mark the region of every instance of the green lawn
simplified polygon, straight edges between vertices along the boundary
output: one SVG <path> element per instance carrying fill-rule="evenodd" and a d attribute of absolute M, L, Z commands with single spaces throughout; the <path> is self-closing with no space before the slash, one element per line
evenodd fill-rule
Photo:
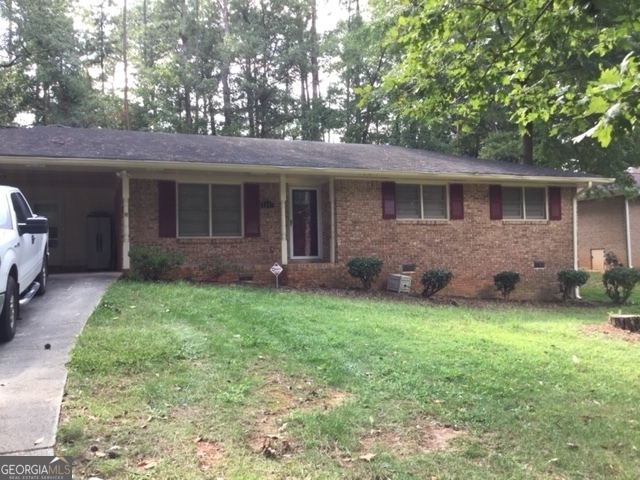
<path fill-rule="evenodd" d="M 604 322 L 611 305 L 594 307 L 553 305 L 536 308 L 498 301 L 493 308 L 477 309 L 421 303 L 339 298 L 324 295 L 233 286 L 222 287 L 181 284 L 150 284 L 122 281 L 111 286 L 98 309 L 92 315 L 73 352 L 56 453 L 75 456 L 74 478 L 259 479 L 640 479 L 640 343 L 598 333 L 584 334 L 582 325 Z"/>

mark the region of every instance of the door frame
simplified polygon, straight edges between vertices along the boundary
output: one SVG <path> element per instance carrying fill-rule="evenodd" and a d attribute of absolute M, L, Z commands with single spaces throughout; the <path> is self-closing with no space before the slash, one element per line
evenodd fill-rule
<path fill-rule="evenodd" d="M 323 247 L 322 212 L 322 207 L 321 188 L 316 186 L 289 186 L 289 206 L 288 210 L 289 222 L 288 232 L 289 238 L 289 258 L 292 260 L 315 260 L 323 258 Z M 294 190 L 311 191 L 316 191 L 316 204 L 318 255 L 316 256 L 294 256 L 294 244 L 293 221 L 293 194 Z"/>

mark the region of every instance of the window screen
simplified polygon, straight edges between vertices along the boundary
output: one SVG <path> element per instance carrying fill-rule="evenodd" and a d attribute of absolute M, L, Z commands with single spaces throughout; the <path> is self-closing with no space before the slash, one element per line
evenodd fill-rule
<path fill-rule="evenodd" d="M 420 196 L 420 189 L 418 185 L 410 185 L 398 184 L 396 187 L 396 196 L 397 210 L 396 214 L 398 219 L 407 219 L 414 218 L 418 219 L 421 217 Z"/>
<path fill-rule="evenodd" d="M 180 236 L 209 236 L 209 185 L 203 184 L 178 184 L 178 230 Z"/>
<path fill-rule="evenodd" d="M 211 205 L 212 225 L 212 232 L 213 236 L 239 236 L 242 234 L 241 225 L 241 187 L 238 185 L 212 185 Z"/>
<path fill-rule="evenodd" d="M 446 189 L 444 186 L 423 186 L 423 218 L 428 219 L 442 219 L 447 218 Z"/>

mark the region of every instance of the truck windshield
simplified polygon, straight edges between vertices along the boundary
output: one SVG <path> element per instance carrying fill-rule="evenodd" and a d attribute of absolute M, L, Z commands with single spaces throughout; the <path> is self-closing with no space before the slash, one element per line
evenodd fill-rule
<path fill-rule="evenodd" d="M 0 229 L 6 229 L 10 230 L 13 229 L 11 214 L 6 196 L 0 196 Z"/>

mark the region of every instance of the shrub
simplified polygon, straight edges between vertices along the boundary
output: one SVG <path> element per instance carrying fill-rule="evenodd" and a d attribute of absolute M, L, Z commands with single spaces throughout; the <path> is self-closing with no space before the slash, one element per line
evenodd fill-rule
<path fill-rule="evenodd" d="M 157 246 L 142 245 L 133 247 L 129 250 L 129 256 L 131 260 L 131 278 L 150 281 L 155 281 L 167 279 L 169 274 L 172 269 L 182 264 L 183 260 L 183 254 L 170 251 Z"/>
<path fill-rule="evenodd" d="M 518 273 L 513 271 L 502 271 L 494 276 L 494 284 L 499 292 L 500 291 L 504 299 L 508 299 L 511 293 L 515 288 L 516 284 L 520 281 L 520 277 Z"/>
<path fill-rule="evenodd" d="M 615 304 L 624 304 L 628 299 L 637 283 L 640 281 L 640 270 L 629 267 L 617 267 L 604 272 L 602 279 L 607 295 Z"/>
<path fill-rule="evenodd" d="M 566 301 L 571 295 L 575 288 L 582 286 L 589 280 L 589 274 L 585 271 L 570 269 L 565 269 L 557 272 L 557 278 L 559 285 L 560 292 L 562 296 L 563 301 Z"/>
<path fill-rule="evenodd" d="M 216 256 L 211 256 L 199 265 L 199 268 L 208 279 L 216 281 L 223 275 L 226 273 L 239 270 L 239 266 L 226 261 Z"/>
<path fill-rule="evenodd" d="M 452 278 L 452 272 L 441 269 L 431 269 L 424 272 L 421 279 L 422 284 L 424 287 L 422 292 L 422 296 L 428 298 L 446 287 L 450 282 Z"/>
<path fill-rule="evenodd" d="M 369 290 L 371 288 L 372 282 L 381 274 L 383 261 L 376 257 L 356 257 L 351 259 L 347 263 L 347 268 L 349 273 L 352 277 L 360 279 L 365 290 Z"/>

